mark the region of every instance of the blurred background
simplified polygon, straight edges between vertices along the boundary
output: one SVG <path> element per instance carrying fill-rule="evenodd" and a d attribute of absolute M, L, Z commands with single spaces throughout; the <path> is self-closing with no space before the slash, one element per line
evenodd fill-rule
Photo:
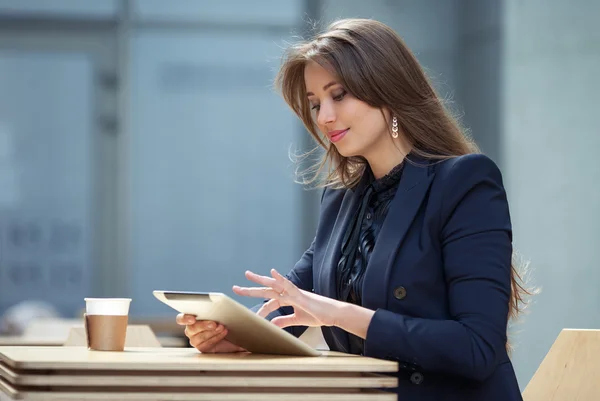
<path fill-rule="evenodd" d="M 287 272 L 309 244 L 315 231 L 320 191 L 307 191 L 293 181 L 296 167 L 288 155 L 314 146 L 302 126 L 271 86 L 284 47 L 307 33 L 314 22 L 325 24 L 343 16 L 375 18 L 392 26 L 416 54 L 437 88 L 485 153 L 501 165 L 513 218 L 515 247 L 530 264 L 532 283 L 541 288 L 524 319 L 513 327 L 514 361 L 521 387 L 525 386 L 562 328 L 600 328 L 600 167 L 599 95 L 600 91 L 600 2 L 593 0 L 393 0 L 220 0 L 0 0 L 0 316 L 26 301 L 41 301 L 57 315 L 74 318 L 83 310 L 85 296 L 132 297 L 131 315 L 140 319 L 174 319 L 174 312 L 153 298 L 152 289 L 220 291 L 233 296 L 231 285 L 245 283 L 245 269 L 265 273 L 273 267 Z M 253 300 L 236 298 L 249 307 Z"/>

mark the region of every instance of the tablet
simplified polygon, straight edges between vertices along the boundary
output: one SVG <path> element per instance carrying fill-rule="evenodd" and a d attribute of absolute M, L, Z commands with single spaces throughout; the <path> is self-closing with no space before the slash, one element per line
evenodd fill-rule
<path fill-rule="evenodd" d="M 221 323 L 228 329 L 227 340 L 253 353 L 298 356 L 318 356 L 322 354 L 291 334 L 256 314 L 248 308 L 222 293 L 211 292 L 205 293 L 154 290 L 153 293 L 156 298 L 179 312 L 196 316 L 197 320 L 209 320 Z"/>

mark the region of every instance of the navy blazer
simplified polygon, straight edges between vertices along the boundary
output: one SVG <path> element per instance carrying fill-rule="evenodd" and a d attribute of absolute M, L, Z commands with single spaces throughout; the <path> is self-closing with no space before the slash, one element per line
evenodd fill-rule
<path fill-rule="evenodd" d="M 366 336 L 364 351 L 365 356 L 398 361 L 400 368 L 398 393 L 402 401 L 447 400 L 522 401 L 513 367 L 506 350 L 512 247 L 512 231 L 507 199 L 500 171 L 491 159 L 481 154 L 472 154 L 441 161 L 424 161 L 411 156 L 412 162 L 407 163 L 397 191 L 380 232 L 365 273 L 362 291 L 363 306 L 375 311 Z M 336 297 L 335 271 L 341 254 L 341 242 L 366 184 L 366 174 L 354 189 L 324 190 L 316 235 L 310 247 L 287 276 L 299 288 L 332 298 Z M 321 327 L 324 337 L 331 350 L 348 352 L 348 334 L 338 327 Z M 305 328 L 294 327 L 288 330 L 299 337 Z M 290 308 L 282 308 L 268 317 L 289 313 Z"/>

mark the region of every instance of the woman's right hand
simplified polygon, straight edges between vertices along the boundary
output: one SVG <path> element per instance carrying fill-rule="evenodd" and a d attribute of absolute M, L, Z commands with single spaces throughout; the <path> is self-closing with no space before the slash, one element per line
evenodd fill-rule
<path fill-rule="evenodd" d="M 246 350 L 224 339 L 228 333 L 227 328 L 217 322 L 196 320 L 196 317 L 192 315 L 178 314 L 176 320 L 178 324 L 186 326 L 184 333 L 188 338 L 191 345 L 203 353 L 221 353 L 242 352 Z"/>

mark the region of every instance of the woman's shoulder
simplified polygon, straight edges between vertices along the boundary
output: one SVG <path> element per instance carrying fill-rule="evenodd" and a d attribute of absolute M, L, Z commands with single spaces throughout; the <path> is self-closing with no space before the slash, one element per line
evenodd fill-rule
<path fill-rule="evenodd" d="M 494 182 L 496 185 L 503 186 L 503 181 L 502 174 L 497 164 L 489 157 L 480 153 L 474 153 L 455 157 L 432 163 L 432 167 L 435 174 L 434 182 L 436 186 L 454 190 L 461 188 L 467 190 L 480 183 L 487 181 Z"/>
<path fill-rule="evenodd" d="M 478 174 L 500 173 L 500 171 L 496 163 L 489 157 L 484 154 L 478 153 L 473 153 L 449 158 L 435 163 L 435 168 L 436 175 L 440 175 L 443 177 L 464 174 Z"/>
<path fill-rule="evenodd" d="M 490 207 L 490 200 L 502 200 L 502 203 L 506 203 L 506 193 L 503 182 L 502 175 L 498 166 L 491 158 L 483 154 L 468 154 L 462 156 L 454 157 L 437 163 L 431 195 L 436 199 L 443 216 L 452 214 L 459 204 L 463 204 L 473 212 Z"/>

